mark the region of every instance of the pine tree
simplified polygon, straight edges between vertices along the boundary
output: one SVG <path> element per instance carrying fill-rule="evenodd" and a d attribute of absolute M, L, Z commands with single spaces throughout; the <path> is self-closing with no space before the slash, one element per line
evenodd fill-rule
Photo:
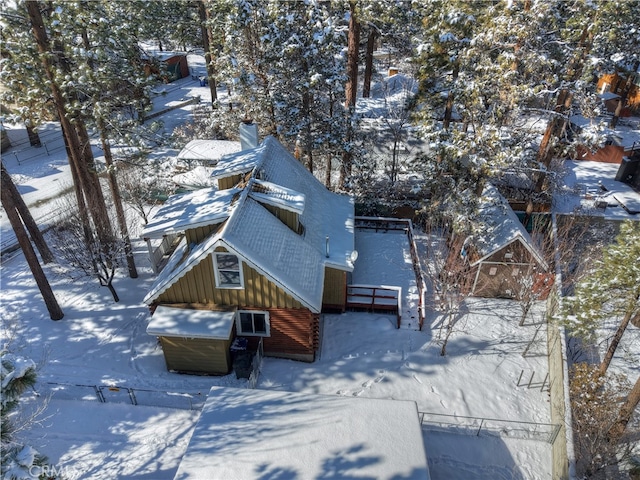
<path fill-rule="evenodd" d="M 614 243 L 604 248 L 602 260 L 596 262 L 593 268 L 577 286 L 573 297 L 567 299 L 565 318 L 571 333 L 588 341 L 593 341 L 604 320 L 611 318 L 620 318 L 620 322 L 598 370 L 600 375 L 605 375 L 618 345 L 629 323 L 640 319 L 640 264 L 637 260 L 640 256 L 640 223 L 628 221 L 621 224 L 620 231 Z"/>
<path fill-rule="evenodd" d="M 14 437 L 16 426 L 11 416 L 18 409 L 21 395 L 35 385 L 37 377 L 35 363 L 31 360 L 10 353 L 4 348 L 0 351 L 1 415 L 1 472 L 2 478 L 24 480 L 33 478 L 33 472 L 37 471 L 35 467 L 44 465 L 47 458 L 39 454 L 31 447 L 18 443 Z"/>

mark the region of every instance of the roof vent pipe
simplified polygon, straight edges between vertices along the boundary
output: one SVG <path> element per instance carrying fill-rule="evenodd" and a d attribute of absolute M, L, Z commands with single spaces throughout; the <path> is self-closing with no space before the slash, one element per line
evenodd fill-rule
<path fill-rule="evenodd" d="M 326 236 L 325 249 L 325 254 L 326 258 L 329 258 L 330 254 L 329 245 L 329 236 Z"/>
<path fill-rule="evenodd" d="M 246 119 L 240 123 L 239 128 L 240 143 L 242 151 L 253 148 L 257 147 L 259 143 L 258 140 L 258 129 L 257 124 L 253 123 L 252 119 Z"/>

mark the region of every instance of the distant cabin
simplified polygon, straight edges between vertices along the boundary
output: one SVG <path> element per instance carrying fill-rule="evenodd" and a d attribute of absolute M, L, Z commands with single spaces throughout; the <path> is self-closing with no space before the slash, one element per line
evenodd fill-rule
<path fill-rule="evenodd" d="M 347 275 L 354 267 L 354 203 L 352 198 L 330 192 L 273 137 L 267 137 L 259 146 L 224 156 L 214 165 L 211 176 L 219 185 L 171 197 L 157 212 L 144 229 L 143 238 L 151 239 L 177 235 L 181 240 L 143 300 L 153 313 L 146 332 L 159 338 L 169 370 L 194 373 L 227 374 L 231 370 L 233 359 L 232 350 L 239 345 L 238 338 L 251 349 L 261 340 L 265 355 L 311 362 L 315 360 L 319 345 L 319 315 L 323 310 L 344 311 L 346 303 Z"/>
<path fill-rule="evenodd" d="M 464 264 L 466 280 L 464 290 L 470 295 L 482 297 L 505 298 L 519 298 L 530 289 L 540 298 L 546 298 L 553 278 L 549 273 L 549 267 L 542 254 L 506 200 L 493 185 L 488 185 L 482 193 L 478 220 L 479 232 L 466 239 L 457 250 L 450 252 L 455 262 Z"/>

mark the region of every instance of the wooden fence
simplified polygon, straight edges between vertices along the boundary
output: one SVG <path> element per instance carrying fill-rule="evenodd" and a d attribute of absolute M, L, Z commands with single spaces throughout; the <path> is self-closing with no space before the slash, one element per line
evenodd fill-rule
<path fill-rule="evenodd" d="M 349 285 L 347 288 L 347 309 L 358 310 L 364 310 L 370 312 L 374 312 L 395 313 L 397 317 L 397 328 L 400 328 L 402 307 L 401 303 L 402 287 L 388 286 L 358 285 Z"/>

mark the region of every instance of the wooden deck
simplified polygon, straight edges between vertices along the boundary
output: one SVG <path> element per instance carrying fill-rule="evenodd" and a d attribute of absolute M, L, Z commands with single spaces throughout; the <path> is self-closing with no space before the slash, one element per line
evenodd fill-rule
<path fill-rule="evenodd" d="M 347 288 L 347 309 L 356 310 L 362 310 L 370 312 L 377 312 L 392 313 L 397 316 L 397 328 L 400 328 L 401 318 L 401 301 L 402 291 L 401 287 L 364 285 L 349 285 Z"/>

